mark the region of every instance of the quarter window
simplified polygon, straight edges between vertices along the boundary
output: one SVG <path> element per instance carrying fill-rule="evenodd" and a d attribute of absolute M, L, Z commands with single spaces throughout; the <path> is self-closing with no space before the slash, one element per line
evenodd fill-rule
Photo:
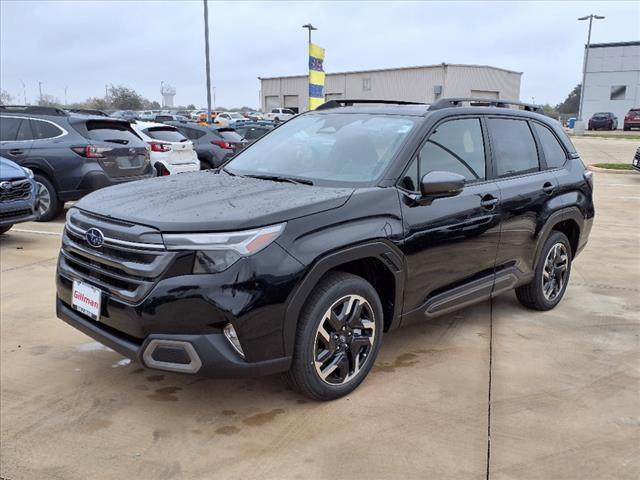
<path fill-rule="evenodd" d="M 566 160 L 566 154 L 564 150 L 553 133 L 546 127 L 538 123 L 534 123 L 534 128 L 539 138 L 548 168 L 554 168 L 563 166 Z"/>
<path fill-rule="evenodd" d="M 45 139 L 57 137 L 63 133 L 61 129 L 51 123 L 38 120 L 32 119 L 31 124 L 33 132 L 34 139 Z"/>
<path fill-rule="evenodd" d="M 448 121 L 438 126 L 436 130 L 432 132 L 419 154 L 420 164 L 420 177 L 432 171 L 444 171 L 456 173 L 464 176 L 467 182 L 481 181 L 486 178 L 485 155 L 481 124 L 478 118 Z"/>
<path fill-rule="evenodd" d="M 488 122 L 491 134 L 493 151 L 496 162 L 497 175 L 500 177 L 539 171 L 539 164 L 537 150 L 533 136 L 527 121 L 512 119 L 507 119 L 489 118 Z"/>

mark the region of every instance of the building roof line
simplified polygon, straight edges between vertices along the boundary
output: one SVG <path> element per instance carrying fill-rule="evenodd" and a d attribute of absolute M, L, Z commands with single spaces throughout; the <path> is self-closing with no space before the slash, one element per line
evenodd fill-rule
<path fill-rule="evenodd" d="M 640 41 L 625 41 L 621 42 L 601 43 L 594 43 L 589 45 L 589 48 L 604 48 L 609 47 L 632 46 L 640 46 Z M 585 47 L 586 49 L 586 44 Z"/>
<path fill-rule="evenodd" d="M 422 65 L 410 66 L 391 68 L 384 68 L 338 72 L 327 72 L 326 76 L 335 75 L 360 74 L 391 71 L 433 68 L 440 68 L 444 66 L 449 67 L 461 67 L 484 68 L 521 75 L 524 73 L 522 72 L 516 71 L 493 66 L 488 65 L 470 64 L 463 64 L 441 63 L 442 64 Z M 269 77 L 256 77 L 260 80 L 269 80 L 291 78 L 296 78 L 307 77 L 308 75 L 303 74 L 301 75 L 275 76 Z"/>

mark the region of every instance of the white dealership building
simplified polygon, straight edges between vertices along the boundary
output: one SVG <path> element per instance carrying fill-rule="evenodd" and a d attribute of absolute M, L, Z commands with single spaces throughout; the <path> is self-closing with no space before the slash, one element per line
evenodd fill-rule
<path fill-rule="evenodd" d="M 592 115 L 598 112 L 612 112 L 618 119 L 618 128 L 622 130 L 624 117 L 630 108 L 640 108 L 640 41 L 592 44 L 588 48 L 586 60 L 586 71 L 582 120 L 587 122 Z"/>
<path fill-rule="evenodd" d="M 520 97 L 521 72 L 485 65 L 442 64 L 433 65 L 356 71 L 326 74 L 325 90 L 325 100 L 340 99 L 361 99 L 398 100 L 431 103 L 438 98 L 448 96 L 475 97 L 516 100 Z M 308 75 L 260 78 L 261 84 L 260 98 L 262 110 L 267 112 L 276 107 L 284 107 L 299 111 L 306 111 L 308 103 Z"/>

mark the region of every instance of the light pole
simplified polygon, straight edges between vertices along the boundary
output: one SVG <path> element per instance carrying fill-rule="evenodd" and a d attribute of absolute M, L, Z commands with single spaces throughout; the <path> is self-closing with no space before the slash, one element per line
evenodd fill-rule
<path fill-rule="evenodd" d="M 26 85 L 25 83 L 21 78 L 20 81 L 22 85 L 23 89 L 24 105 L 27 105 L 26 90 Z"/>
<path fill-rule="evenodd" d="M 208 15 L 208 7 L 207 0 L 203 0 L 204 6 L 204 23 L 205 45 L 206 67 L 206 76 L 207 98 L 207 123 L 211 125 L 211 87 L 210 64 L 210 57 L 209 38 Z"/>
<path fill-rule="evenodd" d="M 66 86 L 65 85 L 64 90 L 65 106 L 69 105 L 68 104 L 67 98 L 68 86 Z"/>
<path fill-rule="evenodd" d="M 593 14 L 578 18 L 579 21 L 589 20 L 588 36 L 584 54 L 583 63 L 583 71 L 579 105 L 578 120 L 582 122 L 583 106 L 584 98 L 587 67 L 590 44 L 591 35 L 592 27 L 592 23 L 594 19 L 600 20 L 601 19 L 605 19 L 605 17 Z"/>
<path fill-rule="evenodd" d="M 313 25 L 309 23 L 302 26 L 302 28 L 304 28 L 308 29 L 308 43 L 311 44 L 311 31 L 313 30 L 317 30 L 317 28 L 313 26 Z"/>
<path fill-rule="evenodd" d="M 39 81 L 39 104 L 42 104 L 43 97 L 42 96 L 42 83 L 43 82 Z"/>

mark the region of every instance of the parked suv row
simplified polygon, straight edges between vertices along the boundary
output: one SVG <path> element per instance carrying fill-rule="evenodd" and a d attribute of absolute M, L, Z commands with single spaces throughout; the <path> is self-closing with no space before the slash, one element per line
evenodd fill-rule
<path fill-rule="evenodd" d="M 286 371 L 291 386 L 314 399 L 329 400 L 351 393 L 372 369 L 385 334 L 396 327 L 430 319 L 513 289 L 523 306 L 536 310 L 554 309 L 566 291 L 574 259 L 586 245 L 593 219 L 592 179 L 560 125 L 528 105 L 500 100 L 442 99 L 431 105 L 333 100 L 314 111 L 298 115 L 243 150 L 221 169 L 109 188 L 85 197 L 69 211 L 59 258 L 57 282 L 57 313 L 60 318 L 115 350 L 154 369 L 215 376 L 264 375 Z"/>
<path fill-rule="evenodd" d="M 65 202 L 77 200 L 86 194 L 103 187 L 154 176 L 155 172 L 149 161 L 149 151 L 146 144 L 133 130 L 128 121 L 107 117 L 70 113 L 59 109 L 46 107 L 0 106 L 0 154 L 16 163 L 33 171 L 38 188 L 39 221 L 48 221 L 59 215 Z"/>

